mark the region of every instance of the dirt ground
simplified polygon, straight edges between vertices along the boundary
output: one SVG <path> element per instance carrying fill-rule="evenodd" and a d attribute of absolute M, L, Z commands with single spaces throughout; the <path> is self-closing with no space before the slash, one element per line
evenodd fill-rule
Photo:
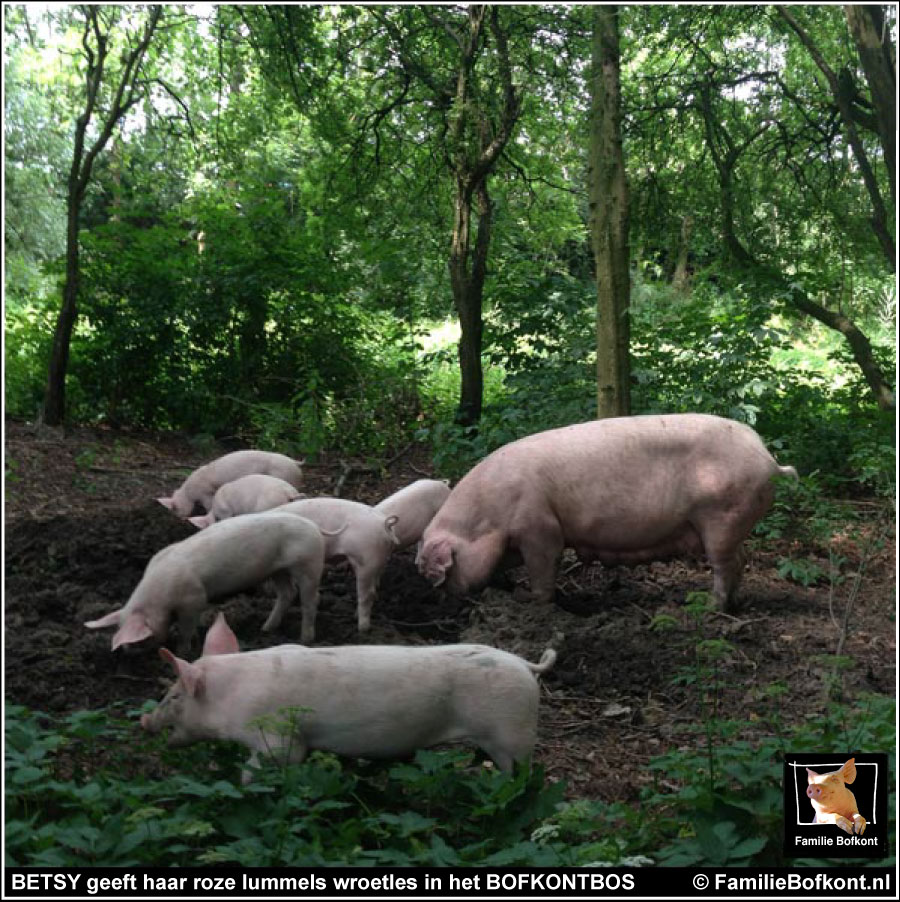
<path fill-rule="evenodd" d="M 689 730 L 699 722 L 698 691 L 675 680 L 693 661 L 697 627 L 683 606 L 688 593 L 711 589 L 711 574 L 701 562 L 677 561 L 630 568 L 584 567 L 566 556 L 561 567 L 557 604 L 542 606 L 518 601 L 510 591 L 525 575 L 515 570 L 477 596 L 455 598 L 429 586 L 417 572 L 412 550 L 396 554 L 383 575 L 370 635 L 356 635 L 354 576 L 347 565 L 328 568 L 323 579 L 316 644 L 484 642 L 536 660 L 550 643 L 559 651 L 558 665 L 544 678 L 538 757 L 552 777 L 566 777 L 571 795 L 634 803 L 649 777 L 649 758 L 699 741 Z M 59 432 L 7 421 L 5 440 L 5 699 L 50 713 L 95 708 L 120 700 L 136 705 L 162 694 L 161 681 L 170 677 L 165 664 L 146 647 L 111 653 L 109 631 L 88 631 L 82 624 L 124 604 L 154 552 L 195 532 L 153 500 L 172 491 L 191 469 L 231 448 L 199 447 L 178 436 L 83 428 Z M 745 739 L 760 739 L 767 731 L 762 689 L 778 680 L 790 687 L 780 704 L 784 723 L 796 723 L 826 707 L 825 667 L 817 656 L 835 653 L 841 632 L 829 613 L 829 583 L 805 588 L 778 575 L 778 562 L 785 556 L 809 559 L 828 571 L 828 549 L 786 539 L 752 541 L 737 613 L 712 615 L 703 637 L 728 639 L 734 650 L 719 667 L 726 686 L 719 701 L 719 717 L 746 722 Z M 832 604 L 839 616 L 861 563 L 865 563 L 843 650 L 854 662 L 844 676 L 846 692 L 895 693 L 895 559 L 893 534 L 877 552 L 867 551 L 866 518 L 874 522 L 879 508 L 872 499 L 846 502 L 863 513 L 861 537 L 849 534 L 833 541 L 847 579 L 836 590 Z M 409 448 L 382 468 L 351 461 L 325 461 L 305 467 L 306 491 L 374 503 L 411 481 L 432 474 L 425 454 Z M 270 588 L 229 599 L 221 606 L 245 649 L 298 640 L 299 607 L 292 609 L 278 632 L 266 636 L 259 630 L 271 607 Z M 669 630 L 650 629 L 652 617 L 671 616 Z"/>

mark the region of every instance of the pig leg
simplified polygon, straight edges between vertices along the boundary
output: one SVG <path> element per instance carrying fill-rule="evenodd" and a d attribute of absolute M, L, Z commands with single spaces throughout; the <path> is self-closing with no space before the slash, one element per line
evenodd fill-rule
<path fill-rule="evenodd" d="M 705 552 L 713 571 L 713 595 L 721 610 L 726 611 L 731 609 L 742 577 L 745 558 L 740 541 L 736 545 L 733 538 L 735 526 L 731 523 L 720 523 L 706 526 L 700 533 Z M 723 540 L 722 535 L 729 537 Z"/>
<path fill-rule="evenodd" d="M 260 754 L 275 758 L 283 763 L 301 763 L 308 755 L 308 747 L 296 730 L 292 722 L 293 712 L 289 711 L 285 716 L 284 724 L 275 724 L 274 729 L 268 732 L 262 729 L 243 738 L 243 742 L 252 750 L 241 776 L 242 785 L 246 785 L 253 780 L 253 770 L 259 767 Z"/>
<path fill-rule="evenodd" d="M 315 624 L 319 600 L 319 574 L 314 577 L 307 573 L 303 573 L 298 577 L 301 603 L 301 644 L 308 644 L 313 642 L 315 637 Z"/>
<path fill-rule="evenodd" d="M 371 615 L 374 602 L 377 592 L 377 585 L 384 562 L 366 563 L 350 558 L 350 562 L 355 572 L 356 576 L 358 615 L 358 632 L 369 632 L 371 625 Z"/>
<path fill-rule="evenodd" d="M 512 772 L 515 764 L 529 759 L 533 749 L 534 737 L 528 743 L 512 740 L 508 737 L 494 736 L 494 737 L 477 740 L 477 744 L 492 759 L 499 769 L 505 772 Z"/>
<path fill-rule="evenodd" d="M 207 606 L 205 594 L 182 598 L 177 614 L 177 620 L 179 635 L 176 650 L 179 657 L 185 658 L 189 657 L 193 637 L 196 632 L 200 619 Z"/>
<path fill-rule="evenodd" d="M 295 589 L 290 574 L 286 571 L 281 571 L 272 575 L 272 580 L 276 590 L 276 601 L 269 616 L 263 625 L 262 629 L 267 632 L 278 628 L 295 594 Z"/>
<path fill-rule="evenodd" d="M 552 530 L 529 531 L 517 543 L 529 576 L 531 600 L 538 602 L 552 602 L 555 595 L 557 563 L 564 547 L 561 534 L 557 528 Z"/>

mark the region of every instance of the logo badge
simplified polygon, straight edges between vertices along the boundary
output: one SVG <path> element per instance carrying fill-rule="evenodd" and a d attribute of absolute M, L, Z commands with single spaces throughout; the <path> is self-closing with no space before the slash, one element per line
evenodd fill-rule
<path fill-rule="evenodd" d="M 784 853 L 786 857 L 824 859 L 859 858 L 882 859 L 888 855 L 888 804 L 887 753 L 787 753 L 784 764 L 784 804 L 785 830 Z"/>

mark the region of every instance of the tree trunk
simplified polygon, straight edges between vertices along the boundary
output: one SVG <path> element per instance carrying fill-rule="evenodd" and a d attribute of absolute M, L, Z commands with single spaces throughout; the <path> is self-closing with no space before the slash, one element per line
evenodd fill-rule
<path fill-rule="evenodd" d="M 94 163 L 107 144 L 115 128 L 131 107 L 142 97 L 145 86 L 138 86 L 138 78 L 145 55 L 162 13 L 162 6 L 148 6 L 144 28 L 134 48 L 123 50 L 118 81 L 112 86 L 112 98 L 109 108 L 97 125 L 97 135 L 88 149 L 85 144 L 90 124 L 96 110 L 106 64 L 111 50 L 108 31 L 104 33 L 97 7 L 86 6 L 82 45 L 86 62 L 84 112 L 77 118 L 73 144 L 73 154 L 68 183 L 67 207 L 66 272 L 62 295 L 62 302 L 54 333 L 41 418 L 46 425 L 60 426 L 66 417 L 65 382 L 68 365 L 71 339 L 78 314 L 77 305 L 80 279 L 79 242 L 80 215 L 84 197 L 91 178 Z"/>
<path fill-rule="evenodd" d="M 62 304 L 55 328 L 48 369 L 48 377 L 41 419 L 48 426 L 60 426 L 65 418 L 65 379 L 68 367 L 71 339 L 78 313 L 77 305 L 80 277 L 79 244 L 79 229 L 81 198 L 72 195 L 74 189 L 70 187 L 68 202 L 66 252 L 66 273 L 62 293 Z"/>
<path fill-rule="evenodd" d="M 456 37 L 461 51 L 455 94 L 455 115 L 449 124 L 448 158 L 455 177 L 454 221 L 448 265 L 454 304 L 459 317 L 461 330 L 459 349 L 461 388 L 456 420 L 460 425 L 473 425 L 480 419 L 483 401 L 483 375 L 481 361 L 483 326 L 483 294 L 491 236 L 493 208 L 488 191 L 488 179 L 517 122 L 520 109 L 509 60 L 506 34 L 501 25 L 497 6 L 471 5 L 468 10 L 468 31 Z M 476 59 L 481 48 L 485 21 L 494 41 L 503 100 L 498 116 L 474 102 L 472 81 Z M 478 223 L 474 246 L 471 248 L 471 224 L 473 203 L 477 207 Z"/>
<path fill-rule="evenodd" d="M 690 248 L 690 243 L 694 220 L 690 214 L 686 214 L 682 219 L 676 262 L 671 282 L 674 288 L 681 294 L 689 294 L 690 286 L 689 260 Z"/>
<path fill-rule="evenodd" d="M 483 374 L 481 360 L 483 325 L 483 292 L 490 241 L 493 211 L 485 180 L 481 181 L 473 192 L 464 181 L 458 178 L 454 223 L 449 266 L 453 299 L 460 323 L 461 331 L 458 351 L 461 375 L 461 392 L 456 421 L 462 425 L 472 425 L 480 419 L 483 401 Z M 469 239 L 473 200 L 473 193 L 478 213 L 478 225 L 475 243 L 470 259 Z"/>
<path fill-rule="evenodd" d="M 884 203 L 878 183 L 862 141 L 857 130 L 851 99 L 841 86 L 839 77 L 830 67 L 818 47 L 792 11 L 777 5 L 777 10 L 797 35 L 828 82 L 834 101 L 839 113 L 847 140 L 853 152 L 861 177 L 869 195 L 872 208 L 871 226 L 881 245 L 886 264 L 892 273 L 896 270 L 896 245 L 890 229 L 889 215 Z"/>
<path fill-rule="evenodd" d="M 845 5 L 844 9 L 850 30 L 857 48 L 862 68 L 866 76 L 876 117 L 877 128 L 883 151 L 889 182 L 892 208 L 896 206 L 896 80 L 895 69 L 896 63 L 890 42 L 889 33 L 885 30 L 884 13 L 880 6 Z"/>
<path fill-rule="evenodd" d="M 895 405 L 894 392 L 875 361 L 870 341 L 857 325 L 844 314 L 830 310 L 815 302 L 804 293 L 793 291 L 790 296 L 790 303 L 797 309 L 842 334 L 850 347 L 853 358 L 859 367 L 880 409 L 885 410 L 893 410 Z"/>
<path fill-rule="evenodd" d="M 621 133 L 621 96 L 620 92 L 618 8 L 614 6 L 594 6 L 593 11 L 591 127 L 590 131 L 589 182 L 592 240 L 596 269 L 597 297 L 597 418 L 630 414 L 629 309 L 630 298 L 628 193 Z"/>

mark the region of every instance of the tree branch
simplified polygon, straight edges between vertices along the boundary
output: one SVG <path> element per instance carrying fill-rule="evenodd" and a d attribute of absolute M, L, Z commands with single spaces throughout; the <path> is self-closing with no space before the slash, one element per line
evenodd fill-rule
<path fill-rule="evenodd" d="M 785 6 L 777 5 L 776 9 L 782 18 L 796 35 L 826 79 L 838 108 L 847 138 L 857 162 L 871 202 L 873 213 L 871 224 L 881 244 L 884 255 L 890 271 L 895 271 L 896 246 L 888 227 L 888 217 L 878 184 L 862 142 L 857 132 L 850 104 L 845 92 L 841 88 L 838 77 L 829 65 L 809 34 L 794 15 Z"/>

